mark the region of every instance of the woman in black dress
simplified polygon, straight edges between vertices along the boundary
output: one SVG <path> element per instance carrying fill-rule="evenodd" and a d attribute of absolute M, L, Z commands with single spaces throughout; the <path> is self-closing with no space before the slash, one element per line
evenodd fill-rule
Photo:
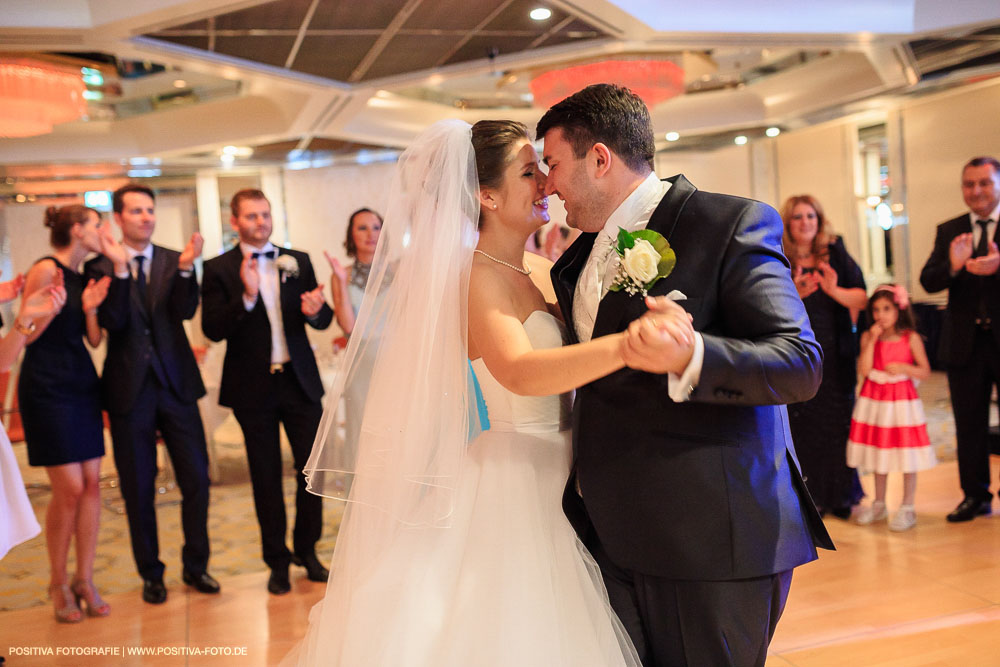
<path fill-rule="evenodd" d="M 101 252 L 115 263 L 116 276 L 113 296 L 127 298 L 128 274 L 126 253 L 101 223 L 99 212 L 80 205 L 48 208 L 45 223 L 51 230 L 52 255 L 39 259 L 27 274 L 25 292 L 32 293 L 52 285 L 65 285 L 66 303 L 56 315 L 34 321 L 17 385 L 30 466 L 45 466 L 53 489 L 45 525 L 51 572 L 50 592 L 58 622 L 82 621 L 81 600 L 85 602 L 88 616 L 106 616 L 111 610 L 94 588 L 92 577 L 99 521 L 100 503 L 98 477 L 104 443 L 98 377 L 82 337 L 96 347 L 103 337 L 95 313 L 111 288 L 111 278 L 86 284 L 78 269 L 89 252 Z M 71 585 L 67 583 L 67 561 L 70 541 L 76 535 L 76 572 Z"/>
<path fill-rule="evenodd" d="M 791 196 L 784 204 L 781 211 L 784 224 L 784 250 L 792 266 L 794 281 L 808 313 L 811 325 L 824 353 L 823 380 L 815 397 L 809 401 L 788 406 L 791 433 L 808 489 L 821 512 L 830 512 L 840 518 L 849 518 L 852 508 L 863 496 L 856 470 L 848 467 L 846 461 L 846 445 L 855 398 L 857 341 L 854 331 L 854 319 L 868 304 L 862 271 L 847 252 L 842 240 L 828 232 L 826 218 L 818 201 L 810 195 Z"/>

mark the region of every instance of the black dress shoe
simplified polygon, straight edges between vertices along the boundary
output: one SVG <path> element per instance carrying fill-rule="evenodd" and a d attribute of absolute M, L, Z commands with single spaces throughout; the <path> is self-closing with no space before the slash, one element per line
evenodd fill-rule
<path fill-rule="evenodd" d="M 293 555 L 292 560 L 293 564 L 303 567 L 307 570 L 307 578 L 312 581 L 319 582 L 327 582 L 329 578 L 329 572 L 327 568 L 321 564 L 315 554 L 311 554 L 307 556 Z"/>
<path fill-rule="evenodd" d="M 957 507 L 954 511 L 948 514 L 946 518 L 948 522 L 964 522 L 969 521 L 978 516 L 991 514 L 991 500 L 978 500 L 967 496 Z"/>
<path fill-rule="evenodd" d="M 152 604 L 161 604 L 165 602 L 167 598 L 167 590 L 161 578 L 156 580 L 144 580 L 143 585 L 142 599 L 146 602 Z"/>
<path fill-rule="evenodd" d="M 220 585 L 215 579 L 206 572 L 197 575 L 192 573 L 185 568 L 182 573 L 182 579 L 184 583 L 195 588 L 198 592 L 209 594 L 216 594 L 220 592 Z"/>
<path fill-rule="evenodd" d="M 276 568 L 271 571 L 267 586 L 268 592 L 274 595 L 282 595 L 290 592 L 291 588 L 287 568 Z"/>

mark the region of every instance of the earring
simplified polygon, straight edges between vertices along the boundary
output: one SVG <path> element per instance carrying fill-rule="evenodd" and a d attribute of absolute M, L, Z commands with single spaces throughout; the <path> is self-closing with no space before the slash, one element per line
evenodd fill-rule
<path fill-rule="evenodd" d="M 496 210 L 497 208 L 497 204 L 494 203 L 492 207 L 493 210 Z"/>

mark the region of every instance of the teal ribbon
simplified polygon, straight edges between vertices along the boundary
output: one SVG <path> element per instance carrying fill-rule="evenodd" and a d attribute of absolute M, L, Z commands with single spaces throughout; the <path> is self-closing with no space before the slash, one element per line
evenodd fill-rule
<path fill-rule="evenodd" d="M 469 360 L 468 365 L 468 393 L 470 398 L 469 413 L 469 429 L 467 443 L 474 441 L 481 433 L 490 429 L 490 424 L 487 407 L 479 381 Z"/>

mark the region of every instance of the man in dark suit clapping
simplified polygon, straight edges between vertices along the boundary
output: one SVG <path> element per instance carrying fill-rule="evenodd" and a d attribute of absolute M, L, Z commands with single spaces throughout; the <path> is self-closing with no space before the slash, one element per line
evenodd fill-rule
<path fill-rule="evenodd" d="M 997 247 L 1000 206 L 1000 161 L 989 156 L 970 160 L 963 168 L 961 187 L 964 200 L 970 211 L 938 226 L 934 247 L 920 275 L 920 283 L 928 293 L 949 289 L 948 301 L 937 355 L 946 365 L 955 421 L 960 481 L 964 498 L 954 511 L 947 515 L 948 522 L 963 522 L 991 512 L 990 476 L 988 435 L 990 400 L 993 388 L 1000 380 L 1000 256 Z"/>
<path fill-rule="evenodd" d="M 325 330 L 334 317 L 318 285 L 307 253 L 276 247 L 269 241 L 272 229 L 270 205 L 262 191 L 246 189 L 235 194 L 231 203 L 231 223 L 241 240 L 238 246 L 204 264 L 202 329 L 213 341 L 228 341 L 218 402 L 232 408 L 244 435 L 258 521 L 261 529 L 263 557 L 271 572 L 267 588 L 272 595 L 290 592 L 289 562 L 303 565 L 312 581 L 327 581 L 328 571 L 315 556 L 315 545 L 322 532 L 322 498 L 308 492 L 302 470 L 308 459 L 322 413 L 323 387 L 304 325 Z M 286 515 L 283 501 L 279 422 L 285 426 L 297 472 L 296 511 L 292 553 L 286 548 Z"/>
<path fill-rule="evenodd" d="M 209 554 L 207 523 L 209 488 L 207 448 L 197 401 L 206 392 L 182 322 L 192 317 L 198 306 L 198 284 L 193 268 L 194 259 L 201 255 L 202 240 L 197 231 L 181 253 L 150 243 L 156 223 L 154 193 L 144 185 L 128 184 L 113 193 L 114 218 L 121 228 L 131 275 L 130 294 L 128 301 L 105 300 L 99 309 L 99 323 L 110 333 L 102 378 L 103 401 L 109 413 L 114 455 L 127 514 L 134 558 L 144 583 L 142 599 L 156 605 L 167 599 L 159 553 L 155 508 L 156 444 L 158 430 L 163 437 L 182 493 L 183 581 L 202 593 L 219 593 L 219 585 L 206 571 Z M 87 277 L 96 279 L 115 273 L 110 260 L 100 256 L 86 264 Z"/>

